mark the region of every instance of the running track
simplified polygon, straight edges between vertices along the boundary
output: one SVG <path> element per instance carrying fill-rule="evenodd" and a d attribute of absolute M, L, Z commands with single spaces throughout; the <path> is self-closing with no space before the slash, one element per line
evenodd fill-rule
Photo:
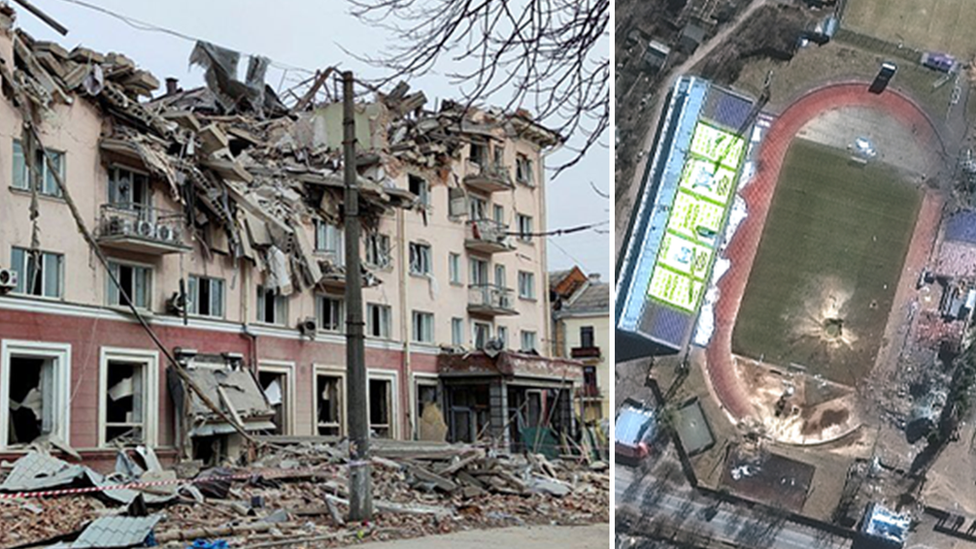
<path fill-rule="evenodd" d="M 753 414 L 748 390 L 737 375 L 732 356 L 731 343 L 732 333 L 782 165 L 790 144 L 798 132 L 804 125 L 824 112 L 843 107 L 873 107 L 885 111 L 908 127 L 916 128 L 916 141 L 922 151 L 943 149 L 938 135 L 931 122 L 916 104 L 906 97 L 890 89 L 879 95 L 868 93 L 868 83 L 843 83 L 818 88 L 794 102 L 773 122 L 760 146 L 755 175 L 752 181 L 741 193 L 747 204 L 748 216 L 739 226 L 724 255 L 731 260 L 731 267 L 718 283 L 720 297 L 715 306 L 715 330 L 706 351 L 707 369 L 711 385 L 723 407 L 737 420 Z"/>

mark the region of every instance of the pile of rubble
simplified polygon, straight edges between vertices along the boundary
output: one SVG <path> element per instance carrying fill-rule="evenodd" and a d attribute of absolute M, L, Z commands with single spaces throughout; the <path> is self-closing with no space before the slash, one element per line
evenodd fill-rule
<path fill-rule="evenodd" d="M 269 449 L 247 468 L 220 467 L 202 470 L 188 462 L 171 469 L 162 468 L 150 449 L 119 451 L 114 473 L 104 476 L 83 466 L 69 463 L 41 451 L 29 453 L 12 464 L 4 463 L 0 491 L 0 521 L 16 527 L 0 530 L 0 546 L 115 547 L 141 546 L 154 542 L 164 547 L 184 547 L 198 539 L 224 540 L 234 547 L 300 546 L 304 543 L 337 546 L 359 541 L 421 536 L 467 529 L 540 523 L 578 524 L 609 521 L 609 477 L 606 463 L 581 464 L 564 460 L 550 461 L 540 455 L 508 456 L 477 446 L 378 441 L 372 459 L 374 519 L 367 523 L 347 523 L 348 488 L 344 458 L 349 453 L 344 444 L 305 444 Z"/>

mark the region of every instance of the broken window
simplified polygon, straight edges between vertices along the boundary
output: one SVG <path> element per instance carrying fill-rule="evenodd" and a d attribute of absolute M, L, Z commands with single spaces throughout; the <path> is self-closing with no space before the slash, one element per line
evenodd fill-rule
<path fill-rule="evenodd" d="M 537 427 L 542 426 L 543 418 L 543 409 L 542 392 L 538 390 L 528 390 L 524 393 L 526 398 L 525 417 L 526 427 Z"/>
<path fill-rule="evenodd" d="M 188 280 L 188 313 L 194 315 L 216 317 L 224 317 L 224 280 L 191 275 Z"/>
<path fill-rule="evenodd" d="M 317 377 L 316 385 L 317 405 L 317 434 L 321 436 L 342 436 L 342 419 L 341 412 L 343 408 L 341 400 L 342 392 L 342 378 L 338 376 L 319 373 Z"/>
<path fill-rule="evenodd" d="M 412 311 L 413 337 L 413 341 L 424 343 L 434 343 L 434 314 L 426 312 Z"/>
<path fill-rule="evenodd" d="M 386 305 L 371 303 L 367 303 L 367 336 L 389 339 L 391 334 L 391 308 Z"/>
<path fill-rule="evenodd" d="M 344 241 L 342 228 L 338 226 L 320 220 L 316 220 L 315 225 L 315 251 L 318 252 L 328 254 L 335 264 L 340 266 L 344 265 L 344 256 L 343 249 Z"/>
<path fill-rule="evenodd" d="M 38 193 L 49 196 L 60 197 L 62 193 L 52 172 L 48 168 L 43 149 L 38 147 L 34 161 L 33 167 L 38 175 Z M 13 140 L 13 188 L 25 190 L 31 190 L 28 183 L 30 177 L 21 140 Z M 64 180 L 65 168 L 64 153 L 48 149 L 46 150 L 59 176 Z"/>
<path fill-rule="evenodd" d="M 470 145 L 469 160 L 481 166 L 484 166 L 487 160 L 487 145 L 482 143 L 471 143 Z"/>
<path fill-rule="evenodd" d="M 530 352 L 535 351 L 537 347 L 536 336 L 536 331 L 527 331 L 523 330 L 521 333 L 521 346 L 520 348 L 521 352 Z"/>
<path fill-rule="evenodd" d="M 264 323 L 282 325 L 287 324 L 287 297 L 280 295 L 276 289 L 272 289 L 259 286 L 257 289 L 257 320 Z"/>
<path fill-rule="evenodd" d="M 533 230 L 533 220 L 531 216 L 519 214 L 517 216 L 519 239 L 525 242 L 531 242 Z"/>
<path fill-rule="evenodd" d="M 144 210 L 151 207 L 150 186 L 147 174 L 120 167 L 113 167 L 109 172 L 109 203 L 118 207 L 136 210 Z"/>
<path fill-rule="evenodd" d="M 414 242 L 410 242 L 409 248 L 410 273 L 417 275 L 430 275 L 432 270 L 431 255 L 431 247 L 429 244 Z"/>
<path fill-rule="evenodd" d="M 344 313 L 343 300 L 338 297 L 326 295 L 319 295 L 317 301 L 317 323 L 321 331 L 342 332 L 344 327 Z"/>
<path fill-rule="evenodd" d="M 409 174 L 408 179 L 409 191 L 417 196 L 420 204 L 425 207 L 430 206 L 429 183 L 423 178 L 413 174 Z"/>
<path fill-rule="evenodd" d="M 475 221 L 482 220 L 487 218 L 487 201 L 479 197 L 472 195 L 469 201 L 469 216 L 471 221 Z"/>
<path fill-rule="evenodd" d="M 461 285 L 461 255 L 456 253 L 451 252 L 449 255 L 449 283 Z"/>
<path fill-rule="evenodd" d="M 594 330 L 594 326 L 580 326 L 580 347 L 586 348 L 590 348 L 595 347 Z"/>
<path fill-rule="evenodd" d="M 489 385 L 473 385 L 469 386 L 453 387 L 448 388 L 448 414 L 449 442 L 465 442 L 472 443 L 485 434 L 490 421 L 489 390 Z"/>
<path fill-rule="evenodd" d="M 416 409 L 417 417 L 422 417 L 425 405 L 435 405 L 439 406 L 438 389 L 437 381 L 417 381 L 416 389 L 417 411 Z"/>
<path fill-rule="evenodd" d="M 11 267 L 17 274 L 17 281 L 16 292 L 29 295 L 53 298 L 62 298 L 63 284 L 63 254 L 38 251 L 33 252 L 25 248 L 12 247 L 12 254 Z"/>
<path fill-rule="evenodd" d="M 264 370 L 259 367 L 259 382 L 265 396 L 275 412 L 272 421 L 275 426 L 275 434 L 288 434 L 288 419 L 290 400 L 288 377 L 286 372 L 274 370 Z"/>
<path fill-rule="evenodd" d="M 534 178 L 533 161 L 525 155 L 518 153 L 516 161 L 516 178 L 517 182 L 530 186 L 534 185 Z"/>
<path fill-rule="evenodd" d="M 105 419 L 103 436 L 106 443 L 113 444 L 131 445 L 145 443 L 146 423 L 146 385 L 147 367 L 146 363 L 127 361 L 109 360 L 105 366 L 106 392 L 104 415 Z"/>
<path fill-rule="evenodd" d="M 475 349 L 483 349 L 491 338 L 491 325 L 486 323 L 478 322 L 473 322 L 473 338 Z"/>
<path fill-rule="evenodd" d="M 52 433 L 54 428 L 54 359 L 42 357 L 24 356 L 11 356 L 9 363 L 8 377 L 9 391 L 9 416 L 7 445 L 28 444 L 40 436 Z"/>
<path fill-rule="evenodd" d="M 391 438 L 393 433 L 392 428 L 393 415 L 392 414 L 392 381 L 385 379 L 370 379 L 368 388 L 369 404 L 369 417 L 370 429 L 377 437 L 384 438 Z"/>
<path fill-rule="evenodd" d="M 457 346 L 464 345 L 464 320 L 461 318 L 452 318 L 451 321 L 452 345 Z"/>
<path fill-rule="evenodd" d="M 136 308 L 151 309 L 151 286 L 152 270 L 148 267 L 132 265 L 109 261 L 109 269 L 119 283 L 117 287 L 110 277 L 107 281 L 108 288 L 107 293 L 109 306 L 128 306 L 122 296 L 122 291 L 129 297 Z"/>
<path fill-rule="evenodd" d="M 518 275 L 519 293 L 519 297 L 523 299 L 535 299 L 535 284 L 534 273 L 525 271 L 519 271 Z"/>
<path fill-rule="evenodd" d="M 365 260 L 368 265 L 379 268 L 384 268 L 390 265 L 390 240 L 388 235 L 383 234 L 376 232 L 369 232 L 366 236 L 366 247 Z"/>
<path fill-rule="evenodd" d="M 504 326 L 497 326 L 497 338 L 500 342 L 503 349 L 508 349 L 508 328 Z"/>

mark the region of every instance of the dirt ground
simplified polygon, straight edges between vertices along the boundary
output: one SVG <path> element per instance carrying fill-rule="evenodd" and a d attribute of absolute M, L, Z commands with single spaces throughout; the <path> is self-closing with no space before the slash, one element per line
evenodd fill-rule
<path fill-rule="evenodd" d="M 976 26 L 976 4 L 971 0 L 929 0 L 921 2 L 917 0 L 848 0 L 842 20 L 843 27 L 889 41 L 923 49 L 949 52 L 968 61 L 976 51 L 976 38 L 971 30 Z"/>
<path fill-rule="evenodd" d="M 573 527 L 561 526 L 539 526 L 496 529 L 489 532 L 475 530 L 444 535 L 387 542 L 363 544 L 356 546 L 365 549 L 496 549 L 501 546 L 516 549 L 547 549 L 551 547 L 559 547 L 563 549 L 594 549 L 610 546 L 610 531 L 609 524 L 596 524 L 594 525 Z"/>

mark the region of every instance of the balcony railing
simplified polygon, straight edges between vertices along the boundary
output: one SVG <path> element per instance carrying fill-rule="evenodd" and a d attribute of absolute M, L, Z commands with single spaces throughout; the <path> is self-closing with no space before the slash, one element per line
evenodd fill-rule
<path fill-rule="evenodd" d="M 506 166 L 500 163 L 483 161 L 481 162 L 468 158 L 466 166 L 466 174 L 463 181 L 470 186 L 478 190 L 489 193 L 500 191 L 510 190 L 514 188 L 511 176 L 511 170 Z"/>
<path fill-rule="evenodd" d="M 126 204 L 105 204 L 101 206 L 97 240 L 102 246 L 136 252 L 160 255 L 164 254 L 185 252 L 191 249 L 185 242 L 183 232 L 183 215 L 179 212 L 148 207 L 140 204 L 124 203 Z"/>
<path fill-rule="evenodd" d="M 518 314 L 514 309 L 511 289 L 501 287 L 491 284 L 469 285 L 468 311 L 471 313 L 493 316 L 504 315 L 514 315 Z"/>
<path fill-rule="evenodd" d="M 472 221 L 468 224 L 465 245 L 469 249 L 475 251 L 489 254 L 499 252 L 504 252 L 513 250 L 514 246 L 509 243 L 508 225 L 489 219 L 481 219 Z"/>
<path fill-rule="evenodd" d="M 601 358 L 601 351 L 600 347 L 594 346 L 589 346 L 587 347 L 575 347 L 571 349 L 571 358 L 577 359 L 586 358 Z"/>

